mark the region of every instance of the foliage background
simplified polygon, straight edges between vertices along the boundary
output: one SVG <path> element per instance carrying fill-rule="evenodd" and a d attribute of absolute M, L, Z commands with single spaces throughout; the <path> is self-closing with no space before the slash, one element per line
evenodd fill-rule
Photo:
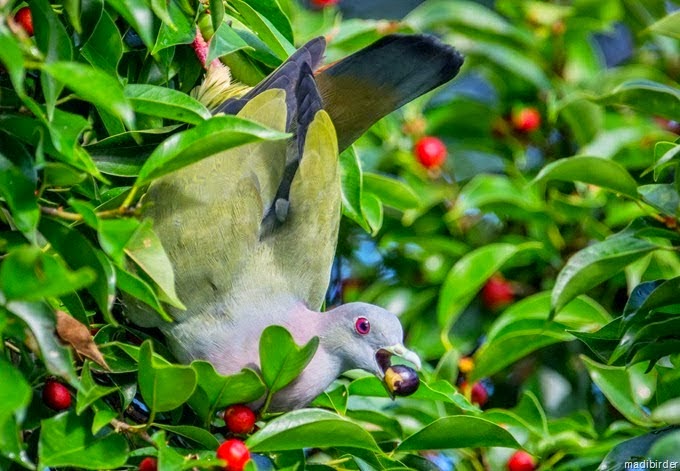
<path fill-rule="evenodd" d="M 144 455 L 158 455 L 161 470 L 214 467 L 214 450 L 227 433 L 214 411 L 261 395 L 263 381 L 252 371 L 224 379 L 202 361 L 188 366 L 174 365 L 157 332 L 134 328 L 122 315 L 120 292 L 138 298 L 164 314 L 163 303 L 176 303 L 169 262 L 149 224 L 135 218 L 135 203 L 147 184 L 163 173 L 206 156 L 199 149 L 224 148 L 259 139 L 281 138 L 256 124 L 211 118 L 207 109 L 188 95 L 204 72 L 191 46 L 197 26 L 210 41 L 209 61 L 219 56 L 241 83 L 255 85 L 307 39 L 323 33 L 329 40 L 328 61 L 336 60 L 391 32 L 432 32 L 466 53 L 466 64 L 458 79 L 383 120 L 342 157 L 345 212 L 330 303 L 359 299 L 381 304 L 402 317 L 409 345 L 428 361 L 421 375 L 426 384 L 414 396 L 391 402 L 376 380 L 357 373 L 340 380 L 310 408 L 276 417 L 265 415 L 246 443 L 259 455 L 251 467 L 288 469 L 502 469 L 515 448 L 523 447 L 536 456 L 542 469 L 623 469 L 623 461 L 644 458 L 680 460 L 680 387 L 678 178 L 680 99 L 680 15 L 674 2 L 627 0 L 552 2 L 486 2 L 446 1 L 410 2 L 344 2 L 323 10 L 287 1 L 95 0 L 29 1 L 36 34 L 30 38 L 12 19 L 23 3 L 0 2 L 0 344 L 0 468 L 5 469 L 134 469 Z M 450 155 L 441 171 L 423 170 L 412 154 L 413 141 L 424 133 L 442 138 Z M 487 308 L 477 294 L 496 272 L 510 281 L 518 299 L 500 311 Z M 76 401 L 70 410 L 55 414 L 40 401 L 41 386 L 51 376 L 68 383 Z M 544 118 L 539 130 L 521 134 L 510 124 L 513 109 L 535 106 Z M 462 379 L 482 381 L 493 394 L 483 410 L 469 402 L 469 390 L 458 387 Z M 475 367 L 464 375 L 457 370 L 460 357 L 471 356 Z M 285 335 L 278 332 L 270 340 L 292 349 Z"/>

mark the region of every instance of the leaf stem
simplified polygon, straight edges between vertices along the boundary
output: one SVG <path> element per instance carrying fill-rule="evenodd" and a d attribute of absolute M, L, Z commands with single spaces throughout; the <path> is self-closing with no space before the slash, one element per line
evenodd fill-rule
<path fill-rule="evenodd" d="M 83 216 L 81 214 L 65 211 L 60 208 L 54 208 L 42 206 L 41 205 L 40 210 L 43 214 L 74 222 L 79 222 L 83 220 Z M 121 206 L 121 207 L 114 209 L 102 211 L 95 213 L 98 218 L 107 219 L 122 216 L 133 216 L 137 214 L 138 207 L 132 208 L 128 206 Z"/>

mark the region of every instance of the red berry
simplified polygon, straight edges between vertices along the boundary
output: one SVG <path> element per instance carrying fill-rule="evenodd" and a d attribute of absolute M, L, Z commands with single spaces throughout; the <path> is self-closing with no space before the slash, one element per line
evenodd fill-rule
<path fill-rule="evenodd" d="M 436 168 L 441 166 L 445 162 L 447 155 L 447 150 L 445 144 L 438 138 L 430 136 L 426 136 L 417 141 L 414 147 L 415 154 L 419 162 L 426 168 Z"/>
<path fill-rule="evenodd" d="M 540 127 L 541 123 L 541 114 L 535 107 L 526 107 L 514 110 L 512 114 L 512 122 L 515 129 L 520 132 L 526 133 L 534 131 Z"/>
<path fill-rule="evenodd" d="M 229 439 L 222 443 L 217 450 L 217 458 L 224 460 L 227 463 L 225 467 L 225 471 L 242 471 L 250 458 L 250 452 L 244 443 L 237 439 Z"/>
<path fill-rule="evenodd" d="M 481 407 L 487 403 L 488 399 L 488 392 L 483 384 L 479 382 L 477 382 L 472 385 L 470 392 L 470 399 L 473 404 L 476 404 Z M 467 381 L 463 381 L 459 386 L 461 390 L 464 394 L 469 386 Z"/>
<path fill-rule="evenodd" d="M 510 458 L 507 463 L 507 469 L 510 471 L 533 471 L 535 468 L 535 460 L 531 455 L 524 451 L 521 450 L 514 453 Z"/>
<path fill-rule="evenodd" d="M 254 412 L 248 407 L 244 405 L 238 404 L 239 405 L 234 405 L 227 408 L 224 413 L 224 419 L 228 429 L 233 433 L 241 434 L 245 434 L 249 433 L 253 430 L 256 419 Z"/>
<path fill-rule="evenodd" d="M 33 36 L 34 34 L 33 24 L 31 12 L 29 7 L 23 7 L 19 9 L 15 15 L 15 20 L 24 30 L 29 36 Z"/>
<path fill-rule="evenodd" d="M 483 302 L 486 307 L 493 310 L 501 308 L 513 302 L 514 298 L 514 291 L 511 285 L 503 278 L 499 276 L 492 276 L 487 282 L 482 289 L 481 296 Z"/>
<path fill-rule="evenodd" d="M 477 382 L 473 384 L 471 392 L 471 402 L 481 407 L 487 403 L 488 399 L 488 393 L 486 389 L 482 383 Z"/>
<path fill-rule="evenodd" d="M 62 384 L 53 380 L 48 380 L 45 385 L 43 390 L 42 397 L 43 400 L 46 405 L 51 408 L 58 411 L 64 410 L 69 408 L 71 404 L 71 396 L 68 389 Z"/>
<path fill-rule="evenodd" d="M 321 9 L 331 7 L 339 3 L 339 0 L 311 0 L 311 4 L 314 8 Z"/>
<path fill-rule="evenodd" d="M 139 466 L 139 471 L 157 471 L 157 461 L 155 458 L 149 457 L 145 457 L 141 462 Z"/>

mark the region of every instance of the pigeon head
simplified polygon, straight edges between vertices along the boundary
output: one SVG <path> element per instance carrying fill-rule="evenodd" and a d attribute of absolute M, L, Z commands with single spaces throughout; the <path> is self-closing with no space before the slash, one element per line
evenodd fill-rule
<path fill-rule="evenodd" d="M 343 370 L 360 369 L 370 372 L 383 379 L 386 371 L 389 367 L 393 354 L 413 363 L 418 370 L 421 365 L 418 355 L 404 347 L 402 326 L 395 315 L 380 307 L 364 303 L 356 302 L 344 305 L 330 311 L 326 314 L 333 317 L 333 326 L 321 339 L 321 345 L 331 354 L 343 358 Z"/>

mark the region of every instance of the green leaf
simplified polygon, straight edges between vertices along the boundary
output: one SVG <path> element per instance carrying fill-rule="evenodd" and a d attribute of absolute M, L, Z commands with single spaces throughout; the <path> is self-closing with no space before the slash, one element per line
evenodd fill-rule
<path fill-rule="evenodd" d="M 658 438 L 651 447 L 647 456 L 658 463 L 678 463 L 680 460 L 680 432 L 676 427 L 675 429 L 671 428 L 671 429 L 666 430 L 667 434 Z"/>
<path fill-rule="evenodd" d="M 353 146 L 351 146 L 339 155 L 339 159 L 343 209 L 343 214 L 350 218 L 362 227 L 367 232 L 371 231 L 362 212 L 361 204 L 363 189 L 363 176 L 361 167 L 358 156 Z"/>
<path fill-rule="evenodd" d="M 49 297 L 56 297 L 73 292 L 91 284 L 95 278 L 95 274 L 92 269 L 84 267 L 74 272 L 70 271 L 58 258 L 44 253 L 39 248 L 26 246 L 10 252 L 0 265 L 0 286 L 8 300 L 17 299 L 21 300 L 34 301 Z"/>
<path fill-rule="evenodd" d="M 539 211 L 542 207 L 542 203 L 534 190 L 526 188 L 522 189 L 506 176 L 500 175 L 489 175 L 483 174 L 475 177 L 462 187 L 452 211 L 447 216 L 454 219 L 462 217 L 469 211 L 483 209 L 489 206 L 504 204 L 511 205 L 529 212 Z"/>
<path fill-rule="evenodd" d="M 247 5 L 249 5 L 270 21 L 277 31 L 281 33 L 292 45 L 293 43 L 293 31 L 289 20 L 285 13 L 282 10 L 280 4 L 283 2 L 267 0 L 249 0 Z"/>
<path fill-rule="evenodd" d="M 289 56 L 295 52 L 295 48 L 288 39 L 279 32 L 269 19 L 256 10 L 247 3 L 241 0 L 233 0 L 230 4 L 237 9 L 238 13 L 242 16 L 245 21 L 265 44 L 276 54 L 279 59 L 284 60 Z"/>
<path fill-rule="evenodd" d="M 680 11 L 675 11 L 675 12 L 661 18 L 649 26 L 646 31 L 653 33 L 672 37 L 676 39 L 680 39 Z"/>
<path fill-rule="evenodd" d="M 36 185 L 22 172 L 20 168 L 12 164 L 12 162 L 0 154 L 0 194 L 7 204 L 13 216 L 14 222 L 19 230 L 26 233 L 31 233 L 35 231 L 40 217 L 40 213 L 35 192 Z"/>
<path fill-rule="evenodd" d="M 154 16 L 147 2 L 143 0 L 106 0 L 106 3 L 112 7 L 124 18 L 126 22 L 132 26 L 148 49 L 153 48 L 154 26 Z"/>
<path fill-rule="evenodd" d="M 13 85 L 18 94 L 24 95 L 24 78 L 25 74 L 23 56 L 16 37 L 7 29 L 3 23 L 0 27 L 0 61 L 8 72 Z"/>
<path fill-rule="evenodd" d="M 570 258 L 558 275 L 552 294 L 552 312 L 558 312 L 572 299 L 613 276 L 635 261 L 658 248 L 656 244 L 625 234 L 611 236 L 605 240 L 585 248 L 578 252 Z"/>
<path fill-rule="evenodd" d="M 363 173 L 363 187 L 365 191 L 371 193 L 381 200 L 384 205 L 389 206 L 402 211 L 418 207 L 419 203 L 418 195 L 406 184 L 396 179 L 373 173 Z"/>
<path fill-rule="evenodd" d="M 205 106 L 190 96 L 176 90 L 153 85 L 135 84 L 130 84 L 125 87 L 124 94 L 129 100 L 136 112 L 158 117 L 176 120 L 196 125 L 211 117 L 210 113 Z"/>
<path fill-rule="evenodd" d="M 224 22 L 225 8 L 223 0 L 209 0 L 211 22 L 216 35 L 218 30 L 222 26 Z M 211 62 L 209 58 L 207 62 Z"/>
<path fill-rule="evenodd" d="M 315 354 L 319 341 L 318 337 L 313 337 L 308 343 L 301 347 L 296 344 L 291 334 L 283 327 L 277 325 L 267 326 L 260 337 L 259 352 L 263 379 L 271 394 L 282 389 L 297 377 L 309 363 Z"/>
<path fill-rule="evenodd" d="M 266 389 L 261 379 L 253 370 L 245 369 L 236 374 L 226 376 L 219 374 L 209 362 L 196 360 L 190 364 L 197 374 L 197 386 L 188 403 L 205 422 L 209 423 L 216 411 L 231 405 L 252 402 L 264 396 Z"/>
<path fill-rule="evenodd" d="M 442 286 L 437 307 L 437 317 L 441 328 L 450 328 L 462 312 L 477 294 L 486 281 L 494 274 L 499 271 L 506 262 L 515 255 L 525 250 L 531 250 L 537 248 L 535 244 L 514 245 L 497 243 L 478 248 L 468 253 L 456 262 L 449 272 Z"/>
<path fill-rule="evenodd" d="M 495 321 L 487 332 L 486 342 L 475 353 L 475 368 L 470 374 L 470 382 L 495 374 L 530 353 L 551 344 L 574 339 L 573 335 L 565 329 L 591 331 L 606 325 L 611 319 L 607 312 L 594 301 L 584 297 L 574 299 L 562 309 L 553 321 L 548 321 L 546 313 L 550 311 L 550 292 L 544 292 L 524 299 L 512 305 Z"/>
<path fill-rule="evenodd" d="M 147 406 L 151 409 L 152 413 L 168 411 L 175 409 L 186 402 L 191 396 L 196 388 L 197 376 L 195 370 L 188 366 L 169 365 L 160 363 L 154 358 L 151 341 L 147 340 L 142 345 L 140 349 L 138 379 L 140 392 Z"/>
<path fill-rule="evenodd" d="M 96 401 L 103 397 L 112 393 L 117 392 L 117 388 L 113 387 L 107 387 L 99 385 L 94 381 L 90 368 L 90 362 L 86 361 L 83 367 L 80 380 L 81 388 L 78 390 L 76 400 L 76 412 L 79 416 Z"/>
<path fill-rule="evenodd" d="M 619 317 L 596 331 L 592 332 L 582 332 L 570 331 L 570 333 L 587 345 L 591 350 L 602 361 L 607 362 L 613 352 L 619 343 L 621 326 L 621 318 Z"/>
<path fill-rule="evenodd" d="M 164 424 L 154 423 L 153 426 L 187 438 L 202 446 L 206 450 L 214 451 L 219 447 L 220 443 L 214 435 L 202 428 L 186 425 L 180 425 L 176 426 Z"/>
<path fill-rule="evenodd" d="M 596 157 L 578 156 L 559 160 L 545 166 L 534 179 L 533 183 L 551 180 L 578 181 L 598 186 L 623 194 L 637 200 L 637 183 L 623 166 L 611 160 Z"/>
<path fill-rule="evenodd" d="M 643 201 L 658 210 L 662 213 L 674 217 L 680 216 L 680 196 L 674 184 L 652 184 L 648 185 L 641 185 L 638 189 Z"/>
<path fill-rule="evenodd" d="M 113 77 L 117 77 L 117 68 L 123 53 L 123 42 L 119 31 L 115 23 L 107 11 L 102 10 L 98 21 L 92 33 L 83 45 L 80 51 L 82 56 L 93 66 Z"/>
<path fill-rule="evenodd" d="M 169 0 L 167 3 L 169 16 L 172 18 L 172 26 L 165 22 L 162 23 L 155 43 L 151 52 L 152 55 L 157 56 L 160 51 L 173 46 L 192 43 L 196 34 L 196 27 L 193 22 L 182 10 L 175 0 Z"/>
<path fill-rule="evenodd" d="M 496 424 L 479 417 L 465 416 L 451 416 L 438 419 L 405 439 L 396 449 L 400 451 L 427 450 L 460 448 L 497 447 L 521 448 L 514 438 L 508 431 Z"/>
<path fill-rule="evenodd" d="M 27 325 L 37 342 L 41 357 L 47 368 L 52 374 L 60 376 L 72 384 L 77 384 L 77 378 L 73 365 L 73 361 L 70 350 L 64 347 L 55 335 L 56 323 L 53 311 L 46 305 L 42 303 L 12 302 L 5 305 L 5 309 L 19 318 Z M 3 308 L 0 306 L 0 315 Z"/>
<path fill-rule="evenodd" d="M 143 280 L 132 274 L 118 267 L 115 267 L 116 272 L 117 286 L 120 290 L 141 301 L 155 310 L 165 322 L 173 322 L 173 319 L 168 314 L 160 302 L 156 294 L 151 286 Z"/>
<path fill-rule="evenodd" d="M 408 396 L 409 400 L 413 399 L 431 401 L 440 401 L 457 406 L 461 411 L 476 412 L 480 410 L 468 402 L 463 395 L 459 393 L 453 385 L 449 382 L 444 380 L 430 382 L 429 384 L 421 381 L 418 391 Z M 352 381 L 349 386 L 349 396 L 390 397 L 383 383 L 376 376 L 369 375 Z"/>
<path fill-rule="evenodd" d="M 433 30 L 439 27 L 446 26 L 457 31 L 469 31 L 473 35 L 485 34 L 503 38 L 522 39 L 522 33 L 502 16 L 491 9 L 471 1 L 461 1 L 451 2 L 447 0 L 436 0 L 421 4 L 403 19 L 417 31 Z"/>
<path fill-rule="evenodd" d="M 96 437 L 90 434 L 90 427 L 92 420 L 90 414 L 76 415 L 75 411 L 70 411 L 55 416 L 51 418 L 42 420 L 38 450 L 39 461 L 40 467 L 74 467 L 84 469 L 113 469 L 123 466 L 127 460 L 128 454 L 128 447 L 126 439 L 115 432 L 104 435 L 98 433 Z"/>
<path fill-rule="evenodd" d="M 8 361 L 4 357 L 0 356 L 0 383 L 4 385 L 11 385 L 11 387 L 6 387 L 0 388 L 0 402 L 3 406 L 0 410 L 0 422 L 7 418 L 16 414 L 21 415 L 30 402 L 32 395 L 31 388 L 20 371 L 16 368 Z M 0 437 L 0 444 L 2 439 Z"/>
<path fill-rule="evenodd" d="M 668 424 L 680 424 L 680 398 L 674 398 L 661 404 L 652 411 L 651 419 L 661 422 L 664 422 Z"/>
<path fill-rule="evenodd" d="M 644 325 L 648 319 L 648 315 L 652 310 L 656 310 L 665 306 L 678 304 L 677 294 L 680 289 L 680 276 L 669 280 L 658 280 L 641 283 L 634 288 L 624 309 L 622 330 L 626 330 L 637 325 Z"/>
<path fill-rule="evenodd" d="M 620 84 L 611 93 L 600 98 L 599 101 L 606 104 L 612 104 L 625 105 L 645 113 L 651 113 L 671 119 L 676 119 L 680 114 L 680 91 L 676 88 L 649 80 L 630 80 Z"/>
<path fill-rule="evenodd" d="M 582 361 L 584 362 L 592 380 L 600 389 L 614 407 L 628 420 L 638 425 L 647 427 L 656 425 L 650 416 L 648 412 L 636 402 L 636 393 L 632 385 L 631 374 L 630 370 L 636 369 L 641 370 L 636 365 L 629 369 L 622 367 L 615 367 L 600 364 L 584 356 L 581 356 Z"/>
<path fill-rule="evenodd" d="M 297 450 L 304 448 L 329 447 L 350 447 L 378 451 L 379 449 L 370 434 L 359 425 L 352 421 L 331 412 L 318 409 L 299 409 L 285 414 L 268 422 L 263 428 L 247 439 L 246 444 L 251 451 L 258 452 Z"/>
<path fill-rule="evenodd" d="M 384 215 L 382 202 L 375 195 L 365 192 L 363 192 L 361 196 L 361 212 L 364 216 L 367 223 L 371 230 L 371 235 L 376 235 L 381 228 L 383 223 L 383 219 Z"/>
<path fill-rule="evenodd" d="M 53 187 L 69 187 L 74 186 L 84 181 L 88 177 L 85 173 L 77 170 L 72 167 L 59 162 L 46 162 L 44 168 L 44 182 L 46 186 Z"/>
<path fill-rule="evenodd" d="M 652 167 L 646 170 L 642 175 L 646 174 L 653 169 L 654 172 L 654 180 L 657 181 L 661 175 L 663 169 L 671 165 L 677 164 L 680 159 L 680 145 L 670 142 L 662 141 L 655 144 L 655 155 L 656 161 Z"/>
<path fill-rule="evenodd" d="M 209 43 L 209 48 L 206 63 L 210 63 L 215 59 L 242 49 L 251 48 L 236 32 L 227 22 L 223 22 L 216 30 Z M 220 0 L 218 3 L 222 3 Z"/>
<path fill-rule="evenodd" d="M 519 78 L 527 81 L 537 88 L 542 90 L 550 88 L 550 82 L 543 71 L 542 67 L 531 58 L 519 50 L 493 42 L 475 41 L 467 52 L 471 55 L 479 55 L 493 64 L 501 68 Z"/>
<path fill-rule="evenodd" d="M 83 64 L 72 62 L 56 62 L 43 65 L 43 69 L 53 78 L 67 86 L 83 99 L 95 105 L 120 118 L 130 126 L 134 121 L 133 110 L 124 95 L 122 87 L 116 79 L 99 70 Z"/>
<path fill-rule="evenodd" d="M 111 315 L 111 307 L 115 299 L 116 279 L 112 264 L 100 251 L 96 250 L 84 236 L 76 230 L 60 222 L 46 218 L 42 218 L 39 228 L 41 233 L 72 269 L 87 267 L 95 271 L 96 279 L 88 288 L 94 299 L 109 323 L 117 324 Z"/>
<path fill-rule="evenodd" d="M 612 449 L 605 457 L 599 467 L 601 470 L 625 470 L 627 465 L 629 469 L 635 469 L 634 466 L 638 465 L 638 469 L 648 469 L 644 464 L 644 460 L 651 457 L 650 451 L 656 443 L 673 436 L 674 432 L 677 434 L 676 429 L 655 430 L 647 434 L 623 441 Z"/>
<path fill-rule="evenodd" d="M 174 269 L 164 249 L 160 240 L 152 228 L 152 221 L 148 219 L 143 222 L 139 228 L 130 239 L 126 246 L 125 252 L 146 275 L 160 288 L 162 296 L 161 300 L 166 302 L 180 309 L 186 309 L 177 296 L 175 289 Z"/>
<path fill-rule="evenodd" d="M 55 63 L 61 61 L 69 61 L 73 59 L 73 47 L 67 31 L 56 15 L 50 3 L 46 0 L 35 0 L 31 5 L 31 10 L 34 27 L 36 44 L 44 55 L 46 64 Z M 56 100 L 63 88 L 58 79 L 43 73 L 41 75 L 41 85 L 45 98 L 48 117 L 52 117 Z"/>
<path fill-rule="evenodd" d="M 262 140 L 277 140 L 287 138 L 289 134 L 278 132 L 265 127 L 257 123 L 237 117 L 224 115 L 214 117 L 189 130 L 172 135 L 161 144 L 157 148 L 146 161 L 140 171 L 135 186 L 139 187 L 146 184 L 159 177 L 172 172 L 204 158 L 212 156 L 229 149 L 245 144 Z"/>

